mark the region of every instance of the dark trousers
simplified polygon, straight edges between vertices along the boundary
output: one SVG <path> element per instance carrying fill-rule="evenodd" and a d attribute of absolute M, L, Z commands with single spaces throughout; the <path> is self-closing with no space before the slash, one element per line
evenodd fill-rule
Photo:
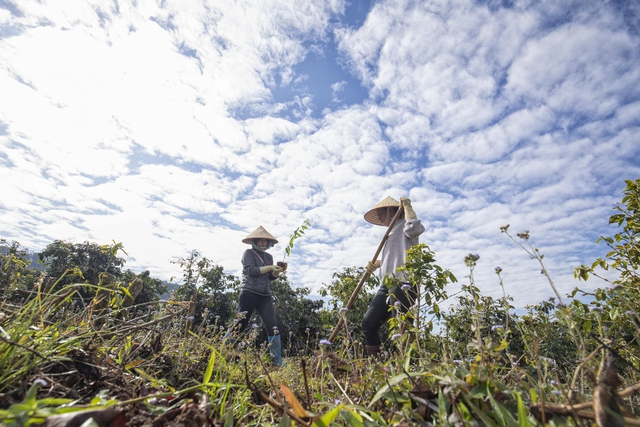
<path fill-rule="evenodd" d="M 239 321 L 240 326 L 239 333 L 245 330 L 252 315 L 254 310 L 256 309 L 267 330 L 268 336 L 273 336 L 275 332 L 274 327 L 276 327 L 276 319 L 272 296 L 263 296 L 243 289 L 240 293 L 239 298 L 239 307 L 238 312 L 240 313 L 247 312 Z"/>
<path fill-rule="evenodd" d="M 381 345 L 381 340 L 379 330 L 386 321 L 399 310 L 403 314 L 407 312 L 415 300 L 417 294 L 413 287 L 405 291 L 400 286 L 396 286 L 390 295 L 385 287 L 378 290 L 363 318 L 362 325 L 366 345 L 371 346 L 377 346 Z M 388 304 L 386 300 L 391 297 Z M 399 305 L 394 303 L 399 301 Z"/>

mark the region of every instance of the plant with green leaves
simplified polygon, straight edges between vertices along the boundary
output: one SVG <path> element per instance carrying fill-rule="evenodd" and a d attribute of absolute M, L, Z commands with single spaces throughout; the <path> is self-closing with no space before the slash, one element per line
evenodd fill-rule
<path fill-rule="evenodd" d="M 190 319 L 195 326 L 205 323 L 212 323 L 216 318 L 219 324 L 228 324 L 235 316 L 237 305 L 237 296 L 239 292 L 240 282 L 234 275 L 226 274 L 223 267 L 215 264 L 208 258 L 200 254 L 197 250 L 193 250 L 187 258 L 181 258 L 171 263 L 178 264 L 182 271 L 182 283 L 172 297 L 178 301 L 192 301 L 195 305 Z"/>
<path fill-rule="evenodd" d="M 309 221 L 305 220 L 301 226 L 297 228 L 290 236 L 288 245 L 285 249 L 285 254 L 282 261 L 283 263 L 288 255 L 289 257 L 294 246 L 294 242 L 305 234 L 305 230 L 307 230 L 311 225 Z"/>
<path fill-rule="evenodd" d="M 13 240 L 10 244 L 4 239 L 0 239 L 0 300 L 8 301 L 18 303 L 28 298 L 35 283 L 44 279 L 41 270 L 30 268 L 31 259 L 29 251 L 22 248 L 19 242 Z"/>
<path fill-rule="evenodd" d="M 441 315 L 440 304 L 448 298 L 446 288 L 449 284 L 457 282 L 457 279 L 451 271 L 436 264 L 435 253 L 426 244 L 418 244 L 410 248 L 407 252 L 405 262 L 398 270 L 405 273 L 409 281 L 418 291 L 418 301 L 427 309 L 427 314 L 432 315 L 440 321 Z M 430 320 L 426 325 L 429 331 L 433 330 L 433 324 Z"/>
<path fill-rule="evenodd" d="M 80 347 L 83 340 L 87 339 L 92 332 L 88 327 L 79 325 L 81 321 L 78 313 L 73 312 L 71 300 L 83 285 L 77 284 L 67 286 L 54 293 L 43 293 L 36 289 L 34 298 L 29 300 L 18 309 L 7 312 L 0 321 L 0 392 L 14 392 L 28 376 L 32 370 L 44 363 L 57 363 L 68 359 L 66 355 L 75 349 Z"/>
<path fill-rule="evenodd" d="M 25 397 L 22 402 L 12 404 L 7 410 L 0 410 L 0 423 L 5 426 L 10 427 L 21 427 L 38 424 L 41 424 L 46 421 L 48 417 L 59 415 L 76 413 L 89 410 L 88 408 L 79 406 L 73 407 L 74 400 L 69 398 L 49 398 L 37 399 L 37 392 L 40 388 L 48 385 L 47 382 L 41 379 L 36 379 L 27 391 Z M 98 406 L 94 405 L 93 410 L 105 409 L 103 405 Z M 111 400 L 110 405 L 118 401 Z"/>
<path fill-rule="evenodd" d="M 582 280 L 588 280 L 591 274 L 607 282 L 611 283 L 609 279 L 597 274 L 594 270 L 598 267 L 604 270 L 614 269 L 619 273 L 619 277 L 612 283 L 637 288 L 640 283 L 640 275 L 638 271 L 640 266 L 640 178 L 633 181 L 627 180 L 621 203 L 615 205 L 613 209 L 618 212 L 609 218 L 609 224 L 615 224 L 623 229 L 612 237 L 601 236 L 596 242 L 604 241 L 610 250 L 605 257 L 596 259 L 590 267 L 583 265 L 575 269 L 574 276 Z"/>

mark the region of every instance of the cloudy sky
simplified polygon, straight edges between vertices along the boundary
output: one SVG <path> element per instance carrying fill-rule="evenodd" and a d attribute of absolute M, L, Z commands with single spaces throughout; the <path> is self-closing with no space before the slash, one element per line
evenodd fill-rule
<path fill-rule="evenodd" d="M 573 269 L 607 252 L 596 237 L 616 233 L 608 223 L 612 205 L 621 199 L 625 179 L 640 178 L 640 5 L 632 0 L 586 2 L 581 0 L 348 0 L 109 0 L 0 0 L 0 236 L 36 251 L 57 239 L 75 242 L 122 242 L 128 254 L 126 267 L 165 279 L 180 273 L 170 262 L 195 250 L 238 275 L 244 237 L 261 224 L 281 241 L 270 253 L 282 259 L 288 237 L 307 218 L 313 226 L 289 256 L 291 283 L 310 288 L 313 295 L 343 267 L 362 266 L 372 257 L 385 230 L 365 222 L 362 214 L 386 196 L 410 198 L 427 231 L 420 238 L 437 253 L 438 262 L 468 284 L 464 256 L 471 252 L 480 255 L 474 278 L 485 295 L 503 295 L 493 268 L 502 266 L 505 286 L 519 308 L 554 296 L 537 263 L 499 231 L 507 223 L 514 234 L 528 229 L 562 295 L 579 285 L 588 290 L 604 284 L 593 280 L 581 284 L 573 278 Z"/>

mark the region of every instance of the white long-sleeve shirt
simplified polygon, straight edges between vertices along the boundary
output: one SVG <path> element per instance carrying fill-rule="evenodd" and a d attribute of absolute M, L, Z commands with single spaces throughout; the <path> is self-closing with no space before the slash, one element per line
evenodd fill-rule
<path fill-rule="evenodd" d="M 426 230 L 419 219 L 412 219 L 405 222 L 404 218 L 399 218 L 394 225 L 381 252 L 381 266 L 379 270 L 379 277 L 382 281 L 383 277 L 388 274 L 398 277 L 401 280 L 406 280 L 406 275 L 396 271 L 398 267 L 403 266 L 405 262 L 406 251 L 413 246 L 419 243 L 419 236 Z"/>

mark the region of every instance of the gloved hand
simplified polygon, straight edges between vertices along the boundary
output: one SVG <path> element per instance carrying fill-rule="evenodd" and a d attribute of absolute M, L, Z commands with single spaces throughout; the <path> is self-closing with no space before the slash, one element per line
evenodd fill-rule
<path fill-rule="evenodd" d="M 400 198 L 400 201 L 403 207 L 405 219 L 405 221 L 408 221 L 412 219 L 417 219 L 417 216 L 411 205 L 411 200 L 408 198 Z"/>
<path fill-rule="evenodd" d="M 282 268 L 276 265 L 269 265 L 267 266 L 260 267 L 260 272 L 261 274 L 265 274 L 271 272 L 273 272 L 276 277 L 284 270 Z"/>
<path fill-rule="evenodd" d="M 278 262 L 276 263 L 278 267 L 282 268 L 283 271 L 286 271 L 288 266 L 288 263 L 284 262 Z"/>
<path fill-rule="evenodd" d="M 365 268 L 365 269 L 370 276 L 374 271 L 380 267 L 380 260 L 376 260 L 375 264 L 370 261 L 368 262 L 366 267 Z"/>

